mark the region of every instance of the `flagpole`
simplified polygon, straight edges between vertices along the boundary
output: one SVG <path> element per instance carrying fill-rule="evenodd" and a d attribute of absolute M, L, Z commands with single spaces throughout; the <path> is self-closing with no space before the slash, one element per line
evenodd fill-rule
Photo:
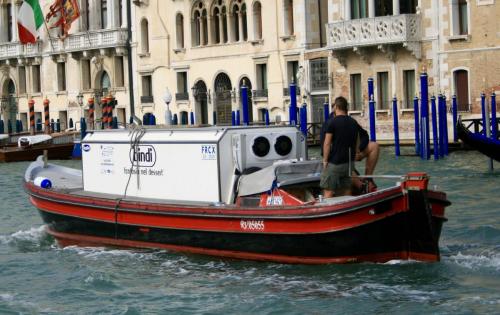
<path fill-rule="evenodd" d="M 49 38 L 50 45 L 51 47 L 53 53 L 54 51 L 54 47 L 52 42 L 52 38 L 48 27 L 46 23 L 45 18 L 43 19 L 46 30 Z"/>

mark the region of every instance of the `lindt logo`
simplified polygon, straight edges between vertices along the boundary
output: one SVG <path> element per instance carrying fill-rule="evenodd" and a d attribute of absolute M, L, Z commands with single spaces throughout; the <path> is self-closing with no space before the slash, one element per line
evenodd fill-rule
<path fill-rule="evenodd" d="M 149 145 L 140 145 L 133 147 L 130 151 L 130 160 L 133 165 L 138 165 L 141 167 L 153 167 L 156 162 L 156 152 L 153 146 Z"/>

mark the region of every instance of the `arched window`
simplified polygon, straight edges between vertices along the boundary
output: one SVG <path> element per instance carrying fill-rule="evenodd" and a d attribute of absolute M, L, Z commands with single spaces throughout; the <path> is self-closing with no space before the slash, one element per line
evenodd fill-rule
<path fill-rule="evenodd" d="M 102 91 L 108 91 L 111 87 L 111 81 L 109 76 L 106 71 L 103 71 L 100 78 L 100 82 L 99 86 L 104 90 Z"/>
<path fill-rule="evenodd" d="M 241 13 L 242 29 L 242 33 L 243 41 L 247 41 L 248 37 L 247 22 L 247 15 L 246 4 L 243 3 L 241 7 Z"/>
<path fill-rule="evenodd" d="M 253 12 L 254 32 L 254 37 L 257 41 L 258 40 L 262 39 L 262 20 L 261 3 L 257 1 L 257 2 L 254 3 L 253 8 Z"/>
<path fill-rule="evenodd" d="M 180 13 L 179 12 L 176 16 L 176 38 L 177 48 L 181 49 L 184 48 L 184 19 L 182 14 Z"/>
<path fill-rule="evenodd" d="M 233 28 L 232 28 L 234 36 L 234 41 L 236 41 L 236 42 L 240 40 L 240 36 L 239 31 L 240 33 L 239 22 L 239 12 L 240 14 L 239 6 L 235 4 L 233 7 L 232 20 Z"/>
<path fill-rule="evenodd" d="M 293 35 L 294 33 L 294 15 L 293 4 L 293 0 L 285 0 L 284 3 L 284 17 L 285 23 L 284 27 L 285 35 Z"/>
<path fill-rule="evenodd" d="M 202 1 L 196 1 L 193 7 L 192 16 L 192 45 L 197 46 L 204 45 L 208 43 L 208 28 L 207 15 L 207 11 Z"/>
<path fill-rule="evenodd" d="M 149 51 L 149 30 L 148 21 L 145 19 L 144 18 L 141 22 L 141 49 L 142 53 L 148 53 Z"/>
<path fill-rule="evenodd" d="M 226 8 L 222 0 L 217 0 L 213 2 L 212 11 L 212 19 L 213 29 L 212 36 L 214 43 L 219 44 L 227 42 L 227 24 Z"/>

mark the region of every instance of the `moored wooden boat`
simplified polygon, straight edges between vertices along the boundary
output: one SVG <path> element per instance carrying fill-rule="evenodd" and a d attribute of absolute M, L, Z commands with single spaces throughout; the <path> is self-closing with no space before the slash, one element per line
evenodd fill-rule
<path fill-rule="evenodd" d="M 41 135 L 33 136 L 35 137 L 25 136 L 19 137 L 17 144 L 6 145 L 0 148 L 0 162 L 34 161 L 38 156 L 43 155 L 43 151 L 47 151 L 49 159 L 66 159 L 70 158 L 73 150 L 73 134 L 66 135 L 62 134 L 55 137 Z"/>
<path fill-rule="evenodd" d="M 471 148 L 478 151 L 487 156 L 499 162 L 500 162 L 500 140 L 487 137 L 483 134 L 470 132 L 463 124 L 460 120 L 457 124 L 457 129 L 458 137 L 467 145 Z"/>
<path fill-rule="evenodd" d="M 60 245 L 101 245 L 143 248 L 155 248 L 233 258 L 292 263 L 314 264 L 359 262 L 363 261 L 384 262 L 394 259 L 411 259 L 425 261 L 438 261 L 440 257 L 438 244 L 444 217 L 445 207 L 450 204 L 444 192 L 428 190 L 428 177 L 420 172 L 405 175 L 394 185 L 365 195 L 322 199 L 318 185 L 321 162 L 312 160 L 278 160 L 260 168 L 237 174 L 238 179 L 230 181 L 233 192 L 212 201 L 196 200 L 198 182 L 192 182 L 192 200 L 182 200 L 182 178 L 175 178 L 178 187 L 168 188 L 168 182 L 162 189 L 177 189 L 178 200 L 157 198 L 140 194 L 118 194 L 107 191 L 94 191 L 84 184 L 86 172 L 50 164 L 46 165 L 40 159 L 31 164 L 25 175 L 25 189 L 47 225 L 47 231 L 56 238 Z M 48 178 L 53 183 L 49 189 L 35 186 L 36 178 Z M 104 156 L 108 163 L 113 150 L 118 153 L 120 147 L 98 151 L 97 156 Z M 220 156 L 224 154 L 221 147 L 203 152 L 202 159 L 212 159 L 211 154 L 217 151 Z M 105 182 L 105 174 L 111 174 L 121 167 L 116 159 L 117 169 L 100 169 L 100 180 Z M 143 161 L 153 164 L 147 155 L 154 151 L 143 150 Z M 139 171 L 129 173 L 129 181 L 139 175 L 149 173 Z M 131 157 L 139 157 L 138 152 L 131 149 Z M 253 148 L 259 152 L 264 146 L 256 147 L 254 137 Z M 161 155 L 161 148 L 155 147 L 155 155 Z M 172 173 L 172 168 L 162 168 L 165 173 Z M 87 159 L 83 154 L 83 165 L 85 169 Z M 235 178 L 231 172 L 228 177 Z"/>

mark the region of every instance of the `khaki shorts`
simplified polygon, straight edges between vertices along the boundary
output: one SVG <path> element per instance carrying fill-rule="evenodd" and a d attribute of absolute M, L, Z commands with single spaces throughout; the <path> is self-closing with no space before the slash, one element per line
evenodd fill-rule
<path fill-rule="evenodd" d="M 329 163 L 326 168 L 322 171 L 320 181 L 320 187 L 323 189 L 334 191 L 335 194 L 340 194 L 351 189 L 352 180 L 349 174 L 349 165 L 348 163 L 336 165 L 331 163 Z"/>

